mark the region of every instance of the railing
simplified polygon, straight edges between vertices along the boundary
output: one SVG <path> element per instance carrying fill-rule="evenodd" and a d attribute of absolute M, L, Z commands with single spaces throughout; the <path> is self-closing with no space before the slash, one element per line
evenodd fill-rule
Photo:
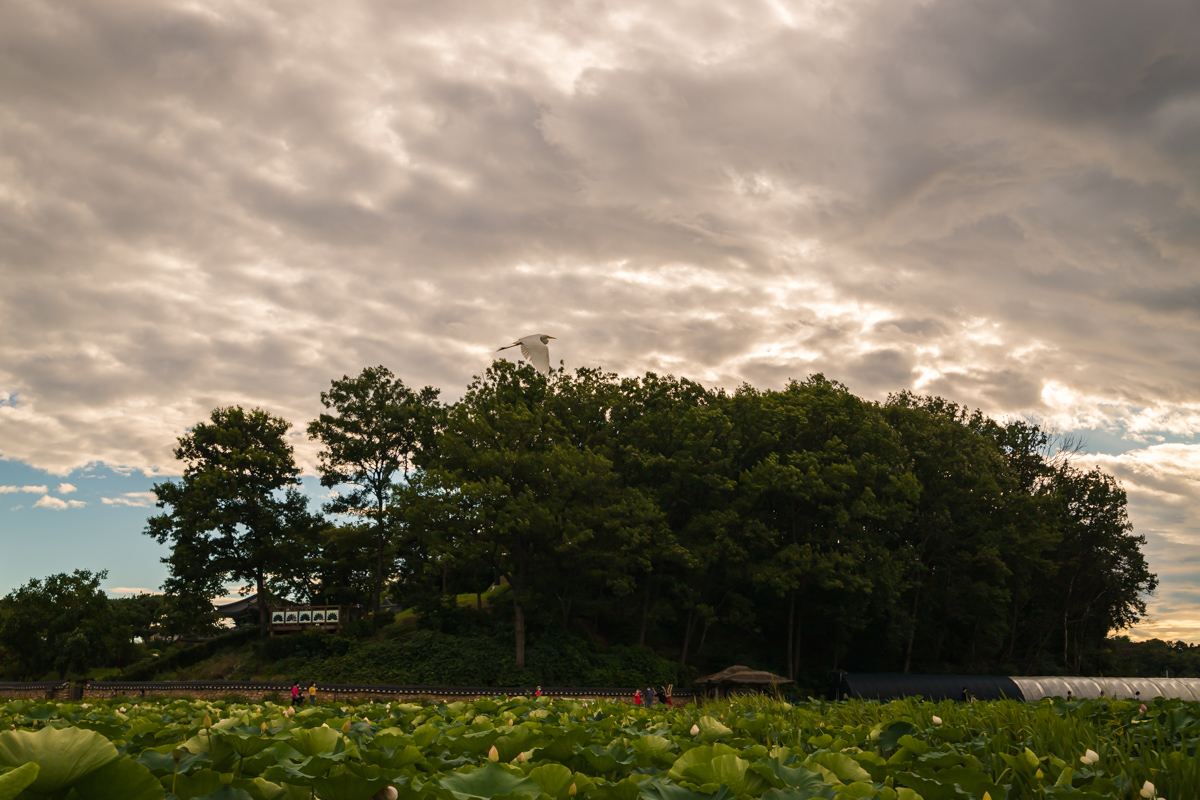
<path fill-rule="evenodd" d="M 318 697 L 356 696 L 401 697 L 452 697 L 533 696 L 536 688 L 532 686 L 510 687 L 367 684 L 337 684 L 317 683 Z M 292 684 L 259 682 L 112 682 L 86 681 L 86 688 L 91 691 L 109 692 L 114 695 L 135 692 L 141 695 L 162 693 L 179 694 L 218 691 L 230 694 L 254 692 L 289 694 Z M 631 698 L 637 687 L 552 687 L 542 686 L 542 696 L 569 698 L 597 698 L 608 697 Z M 697 696 L 694 691 L 674 692 L 673 698 L 677 702 L 690 702 Z M 307 693 L 308 684 L 300 688 Z"/>

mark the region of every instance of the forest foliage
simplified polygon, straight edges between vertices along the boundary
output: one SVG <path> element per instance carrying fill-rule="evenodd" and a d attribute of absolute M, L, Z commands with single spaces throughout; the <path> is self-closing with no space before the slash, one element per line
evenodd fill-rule
<path fill-rule="evenodd" d="M 179 439 L 183 478 L 155 485 L 161 512 L 149 521 L 146 533 L 170 545 L 166 630 L 200 630 L 213 622 L 209 599 L 226 580 L 246 580 L 273 602 L 361 603 L 375 609 L 384 597 L 417 610 L 423 626 L 437 628 L 455 616 L 453 596 L 507 582 L 507 602 L 492 609 L 494 622 L 508 630 L 516 669 L 526 668 L 537 640 L 571 634 L 608 646 L 645 646 L 685 667 L 749 662 L 810 683 L 833 670 L 940 672 L 1079 673 L 1103 659 L 1108 635 L 1138 621 L 1156 584 L 1127 515 L 1125 492 L 1111 475 L 1081 466 L 1072 449 L 1028 420 L 999 421 L 940 398 L 898 393 L 876 404 L 819 375 L 773 390 L 716 391 L 686 379 L 654 374 L 624 378 L 592 368 L 542 376 L 528 366 L 498 360 L 453 403 L 442 404 L 436 389 L 412 390 L 382 366 L 334 381 L 322 398 L 326 411 L 306 429 L 322 448 L 319 469 L 332 498 L 320 511 L 305 506 L 286 422 L 261 409 L 223 408 Z"/>

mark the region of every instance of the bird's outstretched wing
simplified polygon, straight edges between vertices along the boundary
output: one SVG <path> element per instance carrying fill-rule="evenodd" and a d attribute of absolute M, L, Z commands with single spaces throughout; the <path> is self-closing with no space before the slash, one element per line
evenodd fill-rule
<path fill-rule="evenodd" d="M 550 369 L 550 362 L 548 346 L 536 341 L 532 343 L 521 342 L 521 350 L 523 357 L 533 365 L 538 372 L 544 375 L 548 374 Z"/>

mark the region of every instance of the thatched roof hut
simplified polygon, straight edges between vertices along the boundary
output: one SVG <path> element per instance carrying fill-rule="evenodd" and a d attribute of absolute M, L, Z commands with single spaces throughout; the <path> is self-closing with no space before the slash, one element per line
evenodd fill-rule
<path fill-rule="evenodd" d="M 709 692 L 715 697 L 729 696 L 731 694 L 736 694 L 767 691 L 776 687 L 794 683 L 793 680 L 762 670 L 756 670 L 740 665 L 734 665 L 716 673 L 696 679 L 695 684 Z"/>

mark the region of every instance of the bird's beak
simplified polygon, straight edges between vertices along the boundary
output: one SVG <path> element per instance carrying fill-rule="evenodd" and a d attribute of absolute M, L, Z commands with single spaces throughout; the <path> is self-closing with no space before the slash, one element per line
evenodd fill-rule
<path fill-rule="evenodd" d="M 551 336 L 547 336 L 548 339 L 556 339 L 556 337 Z"/>

